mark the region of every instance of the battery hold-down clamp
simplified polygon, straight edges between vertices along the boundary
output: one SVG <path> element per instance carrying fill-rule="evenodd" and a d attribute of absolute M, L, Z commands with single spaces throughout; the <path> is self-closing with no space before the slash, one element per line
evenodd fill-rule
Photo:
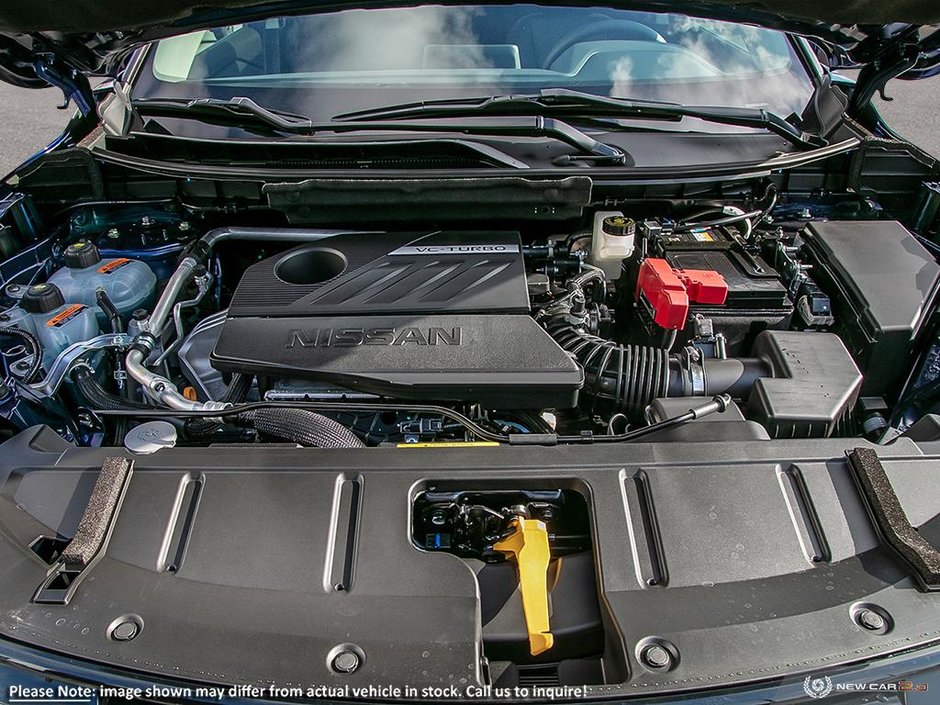
<path fill-rule="evenodd" d="M 673 268 L 667 260 L 658 258 L 647 258 L 642 263 L 639 270 L 636 292 L 636 299 L 646 310 L 653 322 L 661 328 L 669 330 L 682 330 L 685 326 L 688 316 L 690 303 L 710 305 L 723 305 L 727 299 L 729 287 L 723 276 L 718 272 L 710 270 L 687 270 Z"/>

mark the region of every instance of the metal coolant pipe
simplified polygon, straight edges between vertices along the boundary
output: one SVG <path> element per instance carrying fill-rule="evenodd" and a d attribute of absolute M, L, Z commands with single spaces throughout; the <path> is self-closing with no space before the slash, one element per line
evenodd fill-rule
<path fill-rule="evenodd" d="M 180 411 L 217 411 L 230 407 L 228 403 L 211 401 L 205 402 L 192 401 L 183 396 L 169 379 L 148 369 L 146 363 L 164 329 L 175 304 L 185 286 L 192 280 L 201 265 L 194 257 L 185 257 L 167 283 L 149 318 L 141 324 L 142 331 L 135 340 L 125 359 L 126 373 L 141 385 L 146 395 L 164 406 Z"/>
<path fill-rule="evenodd" d="M 218 243 L 231 240 L 300 243 L 313 242 L 337 235 L 350 232 L 345 230 L 279 229 L 225 227 L 213 230 L 207 233 L 197 242 L 192 254 L 183 259 L 167 283 L 149 318 L 141 324 L 142 333 L 137 337 L 125 360 L 127 374 L 141 385 L 147 395 L 159 403 L 172 409 L 184 411 L 216 411 L 231 407 L 230 403 L 212 401 L 198 402 L 186 399 L 169 379 L 148 369 L 145 363 L 161 336 L 184 287 L 193 279 Z"/>

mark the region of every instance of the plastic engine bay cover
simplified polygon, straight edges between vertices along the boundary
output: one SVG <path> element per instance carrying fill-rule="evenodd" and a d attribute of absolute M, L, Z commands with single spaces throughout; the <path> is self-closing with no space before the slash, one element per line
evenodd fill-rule
<path fill-rule="evenodd" d="M 499 408 L 567 408 L 575 406 L 584 372 L 529 315 L 530 309 L 520 239 L 517 233 L 467 232 L 343 234 L 306 244 L 259 262 L 246 270 L 236 290 L 211 361 L 217 369 L 279 378 L 329 380 L 358 391 L 407 399 L 480 402 Z"/>

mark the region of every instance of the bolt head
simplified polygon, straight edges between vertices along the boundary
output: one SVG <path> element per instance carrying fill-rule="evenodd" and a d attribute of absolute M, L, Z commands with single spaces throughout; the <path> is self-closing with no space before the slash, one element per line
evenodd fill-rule
<path fill-rule="evenodd" d="M 111 633 L 112 639 L 119 641 L 129 641 L 135 638 L 139 632 L 139 626 L 132 621 L 124 621 L 115 626 Z"/>
<path fill-rule="evenodd" d="M 338 673 L 350 674 L 356 671 L 360 665 L 360 657 L 355 652 L 346 650 L 341 652 L 335 656 L 331 664 L 334 671 Z"/>
<path fill-rule="evenodd" d="M 664 668 L 670 665 L 672 658 L 667 649 L 660 645 L 653 644 L 642 652 L 642 658 L 645 664 L 652 668 Z"/>
<path fill-rule="evenodd" d="M 885 627 L 886 623 L 884 617 L 874 610 L 868 609 L 864 609 L 858 613 L 858 624 L 865 629 L 872 631 L 880 631 Z"/>

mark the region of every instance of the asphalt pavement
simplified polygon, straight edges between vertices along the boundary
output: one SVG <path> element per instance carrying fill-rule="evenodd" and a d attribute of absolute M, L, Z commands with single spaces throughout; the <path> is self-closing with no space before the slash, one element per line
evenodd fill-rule
<path fill-rule="evenodd" d="M 29 90 L 16 88 L 0 81 L 0 174 L 6 174 L 29 156 L 53 140 L 66 125 L 72 109 L 58 111 L 57 107 L 62 101 L 61 93 L 56 89 Z M 912 82 L 895 81 L 888 85 L 886 94 L 893 99 L 890 103 L 876 100 L 886 119 L 899 133 L 934 155 L 940 156 L 940 77 Z"/>

